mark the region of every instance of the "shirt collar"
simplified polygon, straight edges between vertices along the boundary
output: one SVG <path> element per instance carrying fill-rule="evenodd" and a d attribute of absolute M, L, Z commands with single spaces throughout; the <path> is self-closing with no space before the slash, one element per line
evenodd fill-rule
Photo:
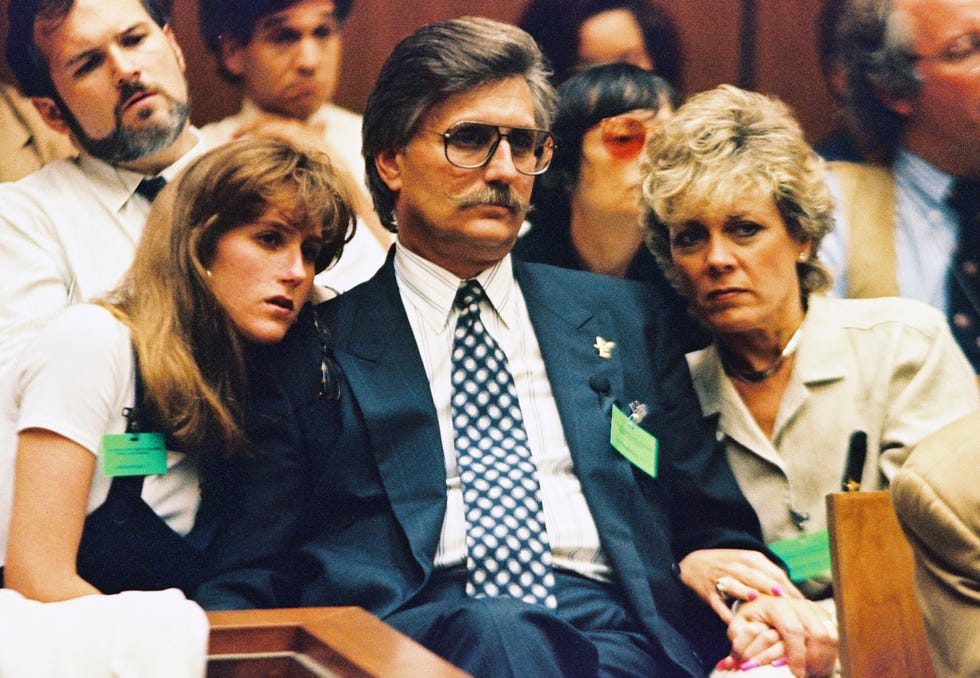
<path fill-rule="evenodd" d="M 84 172 L 92 181 L 94 193 L 114 212 L 119 212 L 125 204 L 134 194 L 137 187 L 145 175 L 106 162 L 83 151 L 79 155 L 77 162 Z M 177 161 L 158 174 L 170 182 L 193 160 L 206 150 L 204 138 L 195 127 L 188 128 L 196 140 L 195 145 Z"/>
<path fill-rule="evenodd" d="M 416 309 L 433 332 L 440 333 L 449 326 L 450 319 L 455 317 L 454 301 L 462 279 L 398 244 L 395 250 L 394 264 L 396 277 L 402 298 Z M 517 311 L 514 291 L 515 281 L 509 253 L 504 259 L 474 277 L 483 288 L 491 307 L 507 327 L 514 327 L 517 320 Z"/>
<path fill-rule="evenodd" d="M 935 167 L 919 156 L 900 148 L 893 163 L 893 169 L 896 181 L 903 182 L 914 188 L 917 193 L 924 195 L 935 205 L 940 205 L 947 199 L 955 181 L 955 177 L 945 173 Z"/>
<path fill-rule="evenodd" d="M 807 384 L 837 380 L 845 376 L 845 357 L 847 343 L 846 338 L 833 316 L 834 311 L 826 297 L 820 294 L 811 294 L 808 299 L 808 309 L 801 327 L 802 336 L 794 361 L 794 369 L 802 383 Z M 716 341 L 709 347 L 687 354 L 687 360 L 691 370 L 693 383 L 704 415 L 708 416 L 724 411 L 727 391 L 733 387 L 725 387 L 724 369 L 721 362 Z M 732 389 L 728 395 L 735 393 Z"/>
<path fill-rule="evenodd" d="M 795 361 L 795 369 L 800 376 L 802 382 L 808 384 L 836 380 L 846 376 L 845 359 L 849 344 L 839 321 L 835 316 L 836 312 L 826 296 L 816 293 L 809 295 L 807 312 L 802 325 L 802 338 Z"/>

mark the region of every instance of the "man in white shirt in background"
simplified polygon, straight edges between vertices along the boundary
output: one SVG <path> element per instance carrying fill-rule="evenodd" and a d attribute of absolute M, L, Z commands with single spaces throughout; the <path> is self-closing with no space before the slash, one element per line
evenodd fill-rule
<path fill-rule="evenodd" d="M 204 147 L 200 135 L 188 125 L 188 92 L 184 72 L 184 58 L 158 0 L 77 0 L 65 4 L 46 0 L 11 0 L 8 9 L 10 30 L 6 47 L 8 61 L 22 88 L 49 126 L 69 136 L 81 151 L 79 159 L 54 161 L 19 181 L 0 185 L 0 290 L 0 375 L 39 327 L 71 303 L 87 300 L 114 287 L 130 264 L 151 203 L 145 193 L 136 192 L 143 179 L 170 179 Z"/>
<path fill-rule="evenodd" d="M 203 126 L 202 131 L 212 146 L 246 134 L 287 132 L 299 129 L 325 144 L 333 160 L 350 174 L 358 199 L 359 226 L 338 263 L 317 277 L 317 282 L 341 293 L 372 276 L 382 263 L 394 236 L 383 228 L 374 213 L 364 185 L 364 162 L 361 156 L 361 116 L 331 103 L 338 81 L 341 62 L 341 32 L 354 0 L 200 0 L 199 15 L 204 41 L 216 59 L 220 75 L 240 89 L 243 99 L 241 111 L 220 121 Z"/>

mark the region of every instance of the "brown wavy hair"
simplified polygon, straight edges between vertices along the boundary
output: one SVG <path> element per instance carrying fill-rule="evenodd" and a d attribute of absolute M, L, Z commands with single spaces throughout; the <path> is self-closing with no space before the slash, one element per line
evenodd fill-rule
<path fill-rule="evenodd" d="M 176 440 L 179 450 L 193 454 L 233 455 L 250 450 L 242 425 L 247 393 L 243 341 L 207 282 L 207 269 L 213 258 L 218 238 L 225 232 L 258 219 L 272 205 L 302 232 L 319 232 L 324 242 L 315 266 L 319 272 L 340 255 L 354 228 L 354 211 L 345 184 L 324 152 L 277 137 L 256 137 L 227 143 L 198 158 L 156 198 L 130 270 L 121 285 L 100 302 L 130 329 L 144 386 L 145 399 L 159 424 Z"/>

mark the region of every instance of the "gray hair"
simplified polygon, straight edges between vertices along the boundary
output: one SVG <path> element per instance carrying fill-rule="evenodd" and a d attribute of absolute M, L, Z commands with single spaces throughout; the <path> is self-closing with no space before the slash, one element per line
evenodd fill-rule
<path fill-rule="evenodd" d="M 515 26 L 484 18 L 464 17 L 423 26 L 398 44 L 384 64 L 366 103 L 362 129 L 362 151 L 365 161 L 367 180 L 377 214 L 387 229 L 395 231 L 395 194 L 382 180 L 375 167 L 374 158 L 383 151 L 405 147 L 417 132 L 424 117 L 431 109 L 452 95 L 459 94 L 515 76 L 522 76 L 530 88 L 534 102 L 535 124 L 542 129 L 549 128 L 555 100 L 554 90 L 549 83 L 550 72 L 538 47 L 529 35 Z"/>
<path fill-rule="evenodd" d="M 641 172 L 643 221 L 650 250 L 671 282 L 683 291 L 670 251 L 669 227 L 696 219 L 705 209 L 718 205 L 730 205 L 746 195 L 772 199 L 792 238 L 813 243 L 808 261 L 796 263 L 802 296 L 830 287 L 832 277 L 816 256 L 821 240 L 833 228 L 833 200 L 824 180 L 824 163 L 805 141 L 799 124 L 786 105 L 775 98 L 724 85 L 691 97 L 661 129 L 645 149 Z"/>
<path fill-rule="evenodd" d="M 911 100 L 917 97 L 921 89 L 921 79 L 916 70 L 916 57 L 912 48 L 913 34 L 907 15 L 896 8 L 894 0 L 851 0 L 842 17 L 839 32 L 841 62 L 847 73 L 847 86 L 843 104 L 849 117 L 856 122 L 863 138 L 868 140 L 872 154 L 886 161 L 891 159 L 900 144 L 905 119 L 885 103 L 886 99 Z"/>

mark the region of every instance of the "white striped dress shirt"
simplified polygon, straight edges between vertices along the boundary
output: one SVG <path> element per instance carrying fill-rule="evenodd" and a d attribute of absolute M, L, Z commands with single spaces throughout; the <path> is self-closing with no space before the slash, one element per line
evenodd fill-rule
<path fill-rule="evenodd" d="M 611 571 L 600 549 L 598 533 L 576 476 L 541 353 L 522 294 L 513 277 L 510 256 L 477 276 L 490 302 L 481 306 L 483 324 L 507 356 L 524 418 L 529 447 L 538 469 L 542 503 L 555 567 L 600 580 L 608 580 Z M 431 392 L 438 418 L 445 462 L 448 504 L 435 561 L 436 568 L 450 568 L 465 564 L 466 556 L 464 508 L 457 469 L 451 417 L 451 356 L 454 332 L 458 311 L 452 306 L 461 279 L 398 245 L 396 249 L 394 264 L 399 289 L 430 385 Z"/>

